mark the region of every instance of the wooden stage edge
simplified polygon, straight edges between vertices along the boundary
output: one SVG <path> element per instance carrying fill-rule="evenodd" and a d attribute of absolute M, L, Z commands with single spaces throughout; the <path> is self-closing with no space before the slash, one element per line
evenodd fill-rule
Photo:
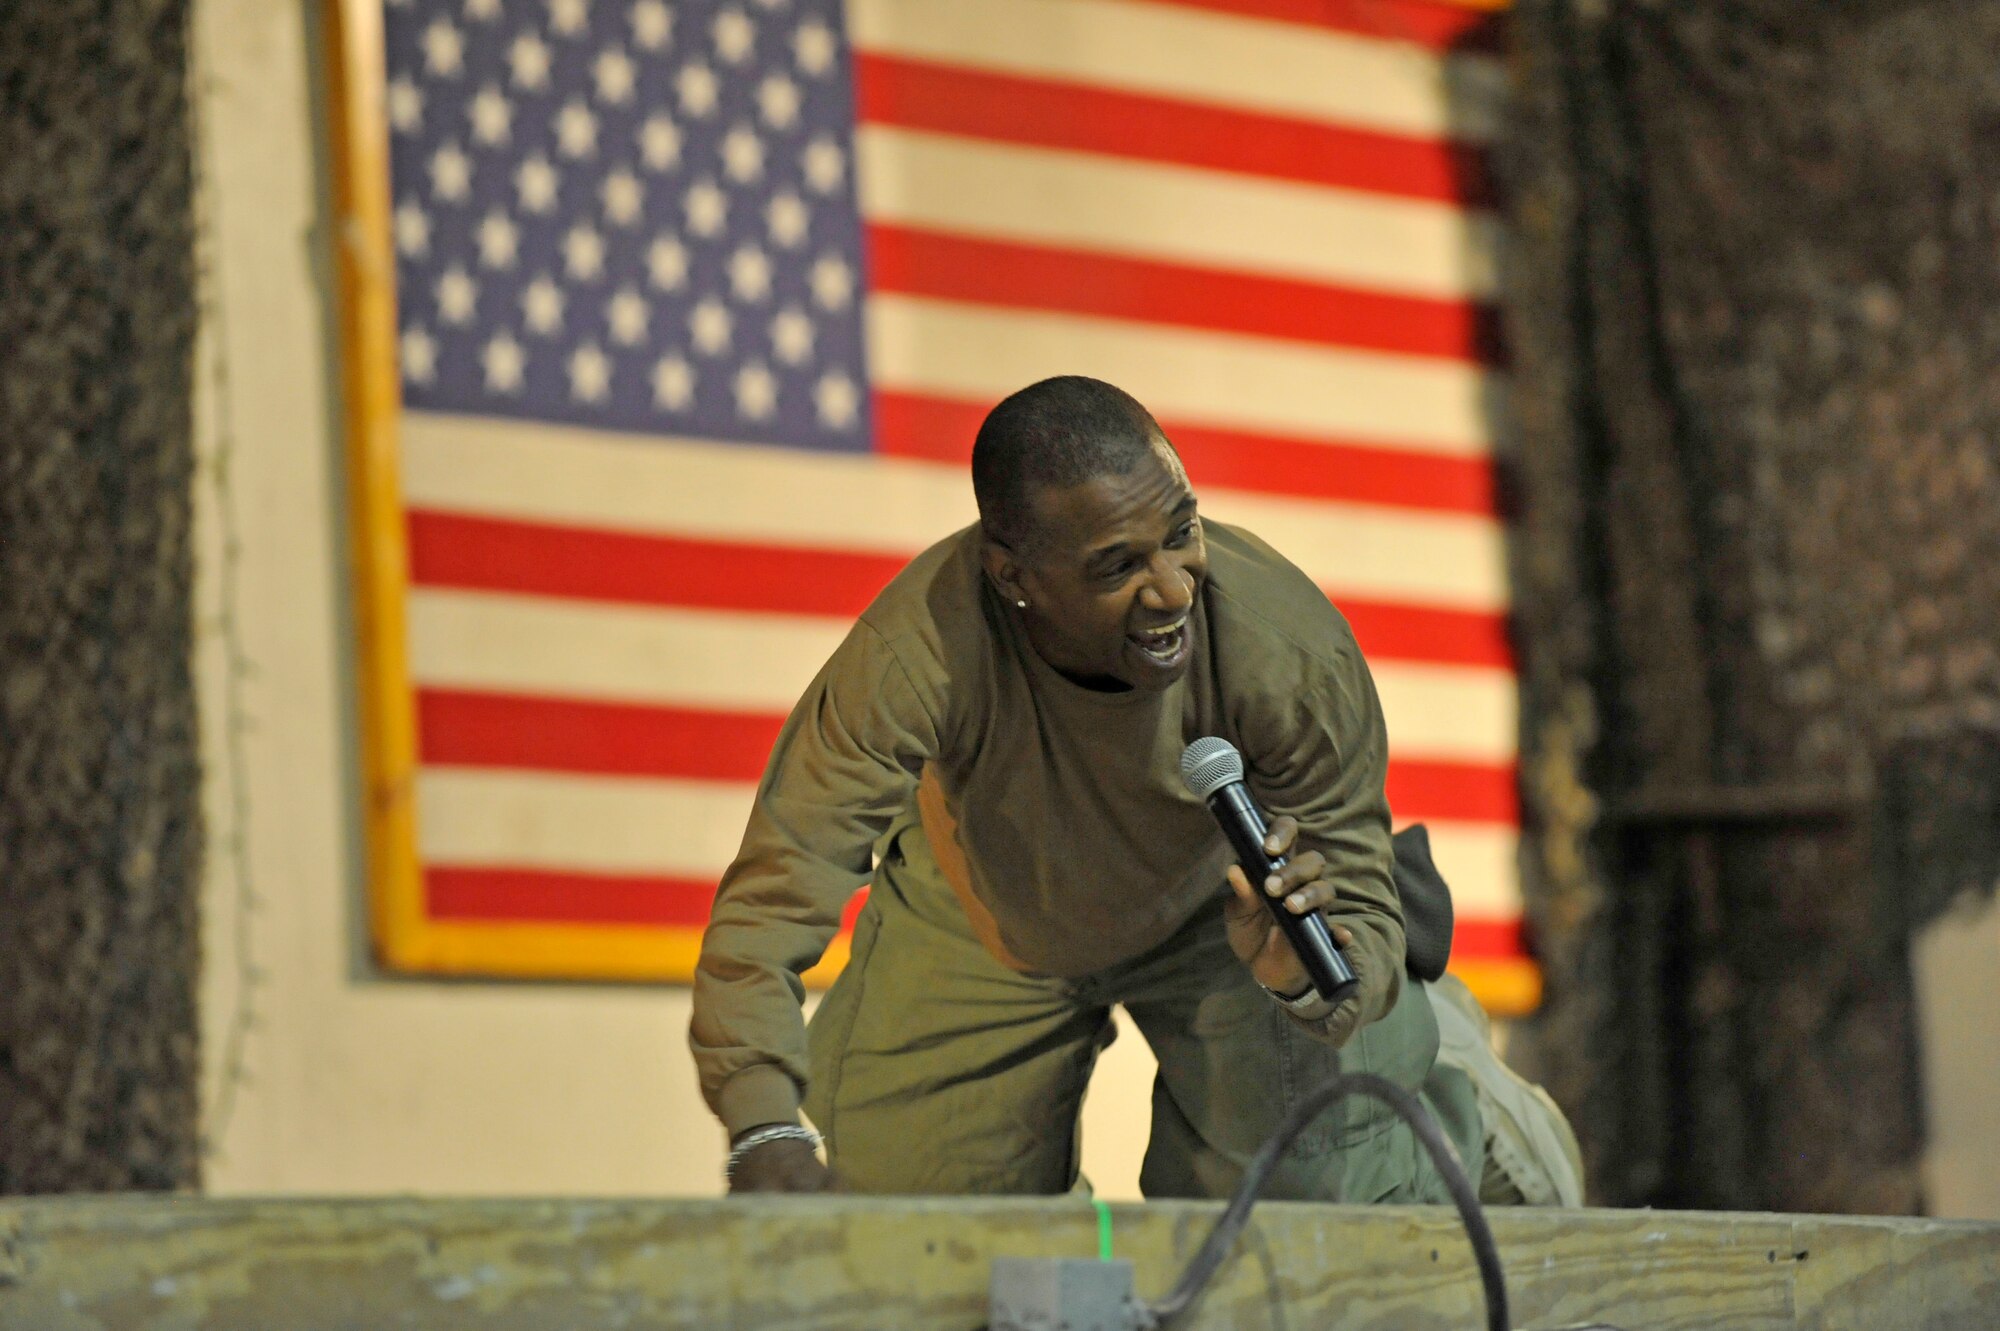
<path fill-rule="evenodd" d="M 595 1331 L 613 1328 L 971 1329 L 982 1324 L 994 1256 L 1096 1256 L 1097 1214 L 1084 1200 L 784 1198 L 762 1201 L 259 1199 L 124 1196 L 0 1200 L 0 1328 L 45 1331 L 156 1328 L 256 1331 L 421 1327 L 429 1331 Z M 1518 1329 L 1602 1321 L 1624 1328 L 1890 1328 L 1912 1331 L 2000 1328 L 2000 1223 L 1741 1213 L 1498 1210 L 1492 1213 Z M 1264 1203 L 1188 1326 L 1211 1328 L 1440 1328 L 1484 1325 L 1469 1245 L 1446 1209 Z M 1135 1261 L 1140 1295 L 1159 1298 L 1205 1235 L 1219 1206 L 1191 1202 L 1113 1205 L 1115 1255 Z"/>

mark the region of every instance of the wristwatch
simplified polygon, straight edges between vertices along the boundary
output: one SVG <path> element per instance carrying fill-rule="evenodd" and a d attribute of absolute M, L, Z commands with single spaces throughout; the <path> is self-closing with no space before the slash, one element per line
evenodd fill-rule
<path fill-rule="evenodd" d="M 807 1143 L 815 1152 L 822 1142 L 819 1134 L 809 1128 L 795 1124 L 768 1124 L 748 1131 L 731 1149 L 725 1164 L 725 1183 L 732 1182 L 734 1173 L 744 1158 L 754 1149 L 770 1142 L 784 1140 L 799 1140 Z"/>
<path fill-rule="evenodd" d="M 1334 1005 L 1327 1003 L 1310 983 L 1300 994 L 1289 996 L 1262 985 L 1271 998 L 1294 1015 L 1304 1018 L 1315 1018 L 1324 1016 Z"/>

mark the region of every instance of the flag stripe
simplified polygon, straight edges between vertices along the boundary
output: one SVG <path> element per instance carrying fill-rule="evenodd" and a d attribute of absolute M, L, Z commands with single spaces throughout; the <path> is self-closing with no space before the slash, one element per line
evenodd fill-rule
<path fill-rule="evenodd" d="M 521 869 L 716 880 L 735 857 L 756 790 L 752 784 L 430 765 L 419 778 L 419 794 L 426 802 L 421 845 L 426 863 L 506 865 Z M 1508 824 L 1426 819 L 1435 863 L 1452 888 L 1455 907 L 1464 915 L 1503 915 L 1518 908 L 1514 864 L 1519 844 L 1519 829 Z"/>
<path fill-rule="evenodd" d="M 1146 161 L 1478 207 L 1490 206 L 1492 189 L 1482 150 L 1444 140 L 1423 139 L 1077 84 L 980 71 L 969 67 L 863 53 L 856 57 L 858 119 L 865 123 Z"/>
<path fill-rule="evenodd" d="M 566 872 L 483 865 L 434 864 L 424 873 L 427 903 L 432 916 L 441 919 L 620 924 L 662 927 L 699 928 L 706 923 L 715 888 L 713 879 Z M 1454 923 L 1453 958 L 1519 956 L 1519 921 L 1460 917 Z M 866 896 L 858 893 L 847 913 L 849 927 Z"/>
<path fill-rule="evenodd" d="M 570 527 L 423 509 L 408 510 L 412 582 L 419 586 L 623 603 L 843 617 L 857 616 L 904 565 L 904 559 L 842 550 L 743 544 Z M 1501 616 L 1344 598 L 1337 600 L 1368 659 L 1511 668 L 1511 655 Z"/>
<path fill-rule="evenodd" d="M 1284 437 L 1163 418 L 1161 428 L 1174 445 L 1198 491 L 1211 485 L 1296 498 L 1321 498 L 1491 517 L 1497 513 L 1493 468 L 1490 459 L 1442 456 L 1369 446 L 1361 442 Z M 969 465 L 973 443 L 990 403 L 879 390 L 872 399 L 878 450 L 887 455 L 950 464 L 961 470 Z"/>
<path fill-rule="evenodd" d="M 1272 433 L 1349 432 L 1415 450 L 1462 456 L 1488 456 L 1486 414 L 1495 377 L 1465 363 L 1347 348 L 1310 347 L 1278 340 L 1072 315 L 1006 309 L 882 292 L 871 300 L 866 339 L 875 382 L 896 391 L 996 400 L 1026 384 L 1057 374 L 1087 374 L 1119 385 L 1163 417 L 1189 416 Z"/>
<path fill-rule="evenodd" d="M 1468 213 L 1454 205 L 1085 153 L 1039 148 L 876 125 L 858 130 L 857 184 L 868 221 L 1082 249 L 1443 299 L 1487 298 L 1494 290 L 1495 219 L 1485 213 Z"/>
<path fill-rule="evenodd" d="M 645 438 L 558 427 L 527 427 L 469 417 L 407 416 L 404 440 L 405 484 L 408 506 L 553 525 L 618 530 L 725 542 L 909 557 L 977 517 L 965 474 L 927 463 L 880 457 L 818 456 L 784 450 L 677 441 L 671 448 Z M 1349 599 L 1491 614 L 1507 604 L 1503 531 L 1497 522 L 1476 516 L 1287 497 L 1205 486 L 1200 497 L 1205 516 L 1246 526 L 1299 566 L 1343 606 Z"/>
<path fill-rule="evenodd" d="M 1172 5 L 1329 29 L 1385 41 L 1414 43 L 1435 51 L 1498 51 L 1497 5 L 1427 2 L 1423 0 L 1145 0 L 1149 3 Z"/>
<path fill-rule="evenodd" d="M 850 628 L 841 618 L 613 604 L 420 588 L 411 597 L 410 627 L 413 675 L 423 685 L 487 692 L 771 714 L 787 713 Z M 1376 662 L 1373 673 L 1395 755 L 1488 764 L 1511 762 L 1517 739 L 1517 697 L 1511 676 L 1499 670 L 1387 661 Z"/>
<path fill-rule="evenodd" d="M 876 290 L 998 306 L 1063 312 L 1277 338 L 1315 344 L 1493 363 L 1499 358 L 1494 310 L 1472 303 L 1390 295 L 1344 287 L 1129 258 L 1119 255 L 1001 241 L 877 223 L 868 229 L 869 279 Z"/>
<path fill-rule="evenodd" d="M 564 699 L 425 689 L 418 693 L 422 756 L 427 764 L 756 783 L 761 774 L 785 717 Z M 1404 819 L 1517 822 L 1513 771 L 1507 766 L 1392 758 L 1387 782 L 1391 804 Z"/>
<path fill-rule="evenodd" d="M 851 40 L 865 52 L 981 68 L 1419 136 L 1484 141 L 1492 138 L 1505 85 L 1505 68 L 1482 56 L 1382 46 L 1379 25 L 1280 26 L 1251 17 L 1098 0 L 849 0 Z M 1393 31 L 1426 31 L 1400 24 Z"/>

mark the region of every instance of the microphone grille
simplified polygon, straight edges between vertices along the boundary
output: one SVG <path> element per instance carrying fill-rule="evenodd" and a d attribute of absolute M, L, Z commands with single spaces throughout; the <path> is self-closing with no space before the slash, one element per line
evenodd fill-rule
<path fill-rule="evenodd" d="M 1205 800 L 1223 786 L 1244 780 L 1244 765 L 1239 751 L 1225 739 L 1211 736 L 1197 739 L 1186 746 L 1180 760 L 1180 771 L 1187 788 L 1198 797 Z"/>

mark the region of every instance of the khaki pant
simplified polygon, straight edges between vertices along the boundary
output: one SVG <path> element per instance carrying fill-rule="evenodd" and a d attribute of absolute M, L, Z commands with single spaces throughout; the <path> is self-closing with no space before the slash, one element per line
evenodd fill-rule
<path fill-rule="evenodd" d="M 1311 1038 L 1281 1011 L 1228 949 L 1219 898 L 1155 951 L 1080 981 L 1025 975 L 1005 967 L 978 941 L 960 903 L 935 873 L 884 863 L 856 926 L 851 960 L 810 1025 L 811 1083 L 806 1109 L 826 1138 L 830 1161 L 850 1189 L 873 1193 L 1054 1194 L 1077 1183 L 1079 1106 L 1098 1055 L 1112 1037 L 1111 1006 L 1122 1003 L 1158 1057 L 1150 1137 L 1139 1182 L 1147 1197 L 1224 1197 L 1292 1103 L 1337 1071 L 1369 1071 L 1419 1093 L 1453 1141 L 1471 1178 L 1481 1177 L 1483 1132 L 1472 1085 L 1461 1068 L 1436 1063 L 1440 1032 L 1422 985 L 1406 979 L 1398 1005 L 1339 1051 Z M 1265 1197 L 1363 1202 L 1447 1202 L 1443 1183 L 1407 1126 L 1375 1101 L 1348 1097 L 1297 1139 L 1265 1189 Z"/>

